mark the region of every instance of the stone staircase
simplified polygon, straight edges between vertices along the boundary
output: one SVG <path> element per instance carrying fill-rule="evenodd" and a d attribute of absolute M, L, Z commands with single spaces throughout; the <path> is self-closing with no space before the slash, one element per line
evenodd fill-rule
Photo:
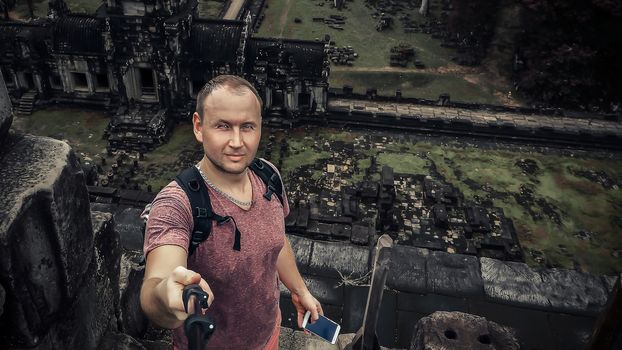
<path fill-rule="evenodd" d="M 16 114 L 21 115 L 31 115 L 33 111 L 37 96 L 37 93 L 33 91 L 29 91 L 24 93 L 21 98 L 17 106 L 16 110 Z"/>

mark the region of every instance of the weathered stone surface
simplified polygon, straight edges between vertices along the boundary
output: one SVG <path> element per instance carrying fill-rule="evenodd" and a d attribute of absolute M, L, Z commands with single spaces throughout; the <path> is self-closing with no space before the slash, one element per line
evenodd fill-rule
<path fill-rule="evenodd" d="M 5 85 L 4 78 L 0 75 L 0 144 L 1 146 L 6 137 L 9 129 L 12 123 L 12 119 L 13 119 L 11 102 Z"/>
<path fill-rule="evenodd" d="M 526 264 L 500 261 L 486 258 L 480 258 L 486 296 L 494 300 L 510 304 L 514 304 L 540 307 L 552 310 L 576 314 L 596 315 L 601 311 L 607 300 L 608 294 L 608 287 L 605 279 L 600 277 L 577 271 L 561 269 L 550 269 L 536 270 L 529 268 Z"/>
<path fill-rule="evenodd" d="M 12 304 L 10 308 L 5 307 L 0 344 L 19 346 L 35 346 L 48 330 L 55 314 L 61 311 L 77 297 L 80 287 L 85 284 L 86 271 L 93 256 L 93 233 L 87 192 L 83 173 L 74 153 L 67 144 L 53 139 L 10 134 L 3 146 L 4 153 L 0 160 L 0 188 L 4 192 L 0 198 L 0 278 Z"/>
<path fill-rule="evenodd" d="M 313 296 L 319 300 L 323 304 L 342 305 L 344 301 L 344 288 L 337 279 L 326 277 L 321 277 L 309 275 L 303 275 L 303 278 L 307 287 Z M 289 290 L 280 282 L 280 293 L 282 297 L 290 298 L 291 294 Z"/>
<path fill-rule="evenodd" d="M 115 229 L 120 235 L 122 247 L 126 249 L 139 250 L 143 250 L 143 219 L 140 218 L 140 214 L 142 213 L 142 209 L 136 208 L 120 208 L 115 214 Z"/>
<path fill-rule="evenodd" d="M 424 317 L 416 324 L 410 348 L 412 350 L 470 349 L 505 349 L 509 350 L 521 348 L 512 330 L 487 320 L 482 317 L 460 312 L 452 312 L 438 311 L 429 316 Z"/>
<path fill-rule="evenodd" d="M 0 284 L 0 316 L 2 316 L 4 310 L 4 306 L 5 302 L 6 293 L 3 287 Z"/>
<path fill-rule="evenodd" d="M 140 305 L 139 295 L 144 275 L 144 266 L 140 266 L 139 263 L 142 258 L 142 252 L 138 251 L 127 251 L 122 254 L 119 280 L 120 300 L 120 309 L 119 316 L 121 331 L 130 335 L 138 338 L 142 337 L 147 329 L 149 322 Z"/>
<path fill-rule="evenodd" d="M 294 235 L 287 235 L 288 240 L 289 239 L 297 264 L 299 271 L 303 273 L 308 271 L 311 255 L 313 241 L 310 239 Z"/>
<path fill-rule="evenodd" d="M 549 302 L 546 297 L 542 295 L 539 287 L 542 283 L 540 274 L 529 268 L 526 264 L 513 262 L 507 262 L 483 257 L 480 258 L 482 278 L 484 282 L 484 291 L 487 297 L 498 302 L 510 304 L 525 305 L 541 307 L 545 308 L 549 306 Z"/>
<path fill-rule="evenodd" d="M 458 296 L 479 297 L 483 296 L 483 282 L 477 257 L 460 254 L 451 254 L 439 251 L 432 251 L 428 257 L 426 263 L 428 291 L 432 293 L 454 296 Z"/>
<path fill-rule="evenodd" d="M 63 306 L 62 310 L 52 322 L 50 329 L 40 343 L 36 349 L 95 349 L 110 326 L 111 320 L 115 318 L 115 313 L 119 299 L 118 283 L 120 251 L 118 234 L 114 231 L 111 213 L 95 212 L 93 214 L 95 247 L 91 251 L 90 260 L 82 263 L 88 266 L 85 276 L 85 283 L 81 285 L 75 300 Z"/>
<path fill-rule="evenodd" d="M 317 275 L 328 276 L 339 278 L 355 278 L 360 277 L 368 273 L 369 269 L 369 249 L 365 247 L 356 246 L 346 243 L 325 242 L 321 241 L 314 241 L 312 253 L 310 261 L 310 272 Z"/>
<path fill-rule="evenodd" d="M 426 261 L 430 250 L 408 246 L 398 245 L 393 247 L 391 259 L 391 266 L 387 278 L 386 285 L 391 288 L 405 292 L 420 293 L 427 293 L 427 287 Z"/>
<path fill-rule="evenodd" d="M 141 343 L 129 335 L 122 333 L 111 332 L 107 333 L 100 343 L 98 350 L 142 350 L 146 349 Z"/>
<path fill-rule="evenodd" d="M 573 313 L 579 312 L 594 315 L 599 314 L 607 301 L 608 292 L 605 285 L 600 277 L 585 273 L 573 270 L 559 269 L 547 269 L 540 272 L 542 282 L 541 289 L 547 299 L 552 307 L 558 310 Z"/>

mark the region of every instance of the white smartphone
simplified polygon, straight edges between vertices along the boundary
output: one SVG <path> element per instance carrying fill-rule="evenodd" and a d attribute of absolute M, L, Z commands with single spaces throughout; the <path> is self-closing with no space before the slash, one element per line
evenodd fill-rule
<path fill-rule="evenodd" d="M 327 341 L 331 343 L 331 344 L 335 344 L 340 330 L 340 325 L 329 319 L 321 315 L 319 317 L 315 322 L 311 323 L 309 321 L 311 313 L 307 311 L 304 316 L 302 324 L 302 328 L 303 328 Z"/>

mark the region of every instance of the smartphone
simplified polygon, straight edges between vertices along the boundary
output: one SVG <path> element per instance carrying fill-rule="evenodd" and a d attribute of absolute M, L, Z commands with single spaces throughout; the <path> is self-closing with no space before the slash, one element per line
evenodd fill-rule
<path fill-rule="evenodd" d="M 309 323 L 311 312 L 307 311 L 304 316 L 302 324 L 302 328 L 303 328 L 318 336 L 331 343 L 331 344 L 335 344 L 340 330 L 340 325 L 329 319 L 321 315 L 319 317 L 314 323 Z"/>

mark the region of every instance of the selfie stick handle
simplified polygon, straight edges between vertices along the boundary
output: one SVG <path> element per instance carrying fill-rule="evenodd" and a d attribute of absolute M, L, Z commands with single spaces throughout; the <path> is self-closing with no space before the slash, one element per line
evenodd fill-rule
<path fill-rule="evenodd" d="M 203 349 L 209 339 L 215 330 L 215 322 L 209 317 L 202 314 L 202 309 L 208 307 L 208 295 L 201 287 L 196 284 L 185 286 L 182 296 L 185 311 L 188 312 L 189 301 L 192 300 L 192 307 L 193 313 L 188 316 L 184 323 L 184 328 L 188 341 L 188 349 Z"/>

